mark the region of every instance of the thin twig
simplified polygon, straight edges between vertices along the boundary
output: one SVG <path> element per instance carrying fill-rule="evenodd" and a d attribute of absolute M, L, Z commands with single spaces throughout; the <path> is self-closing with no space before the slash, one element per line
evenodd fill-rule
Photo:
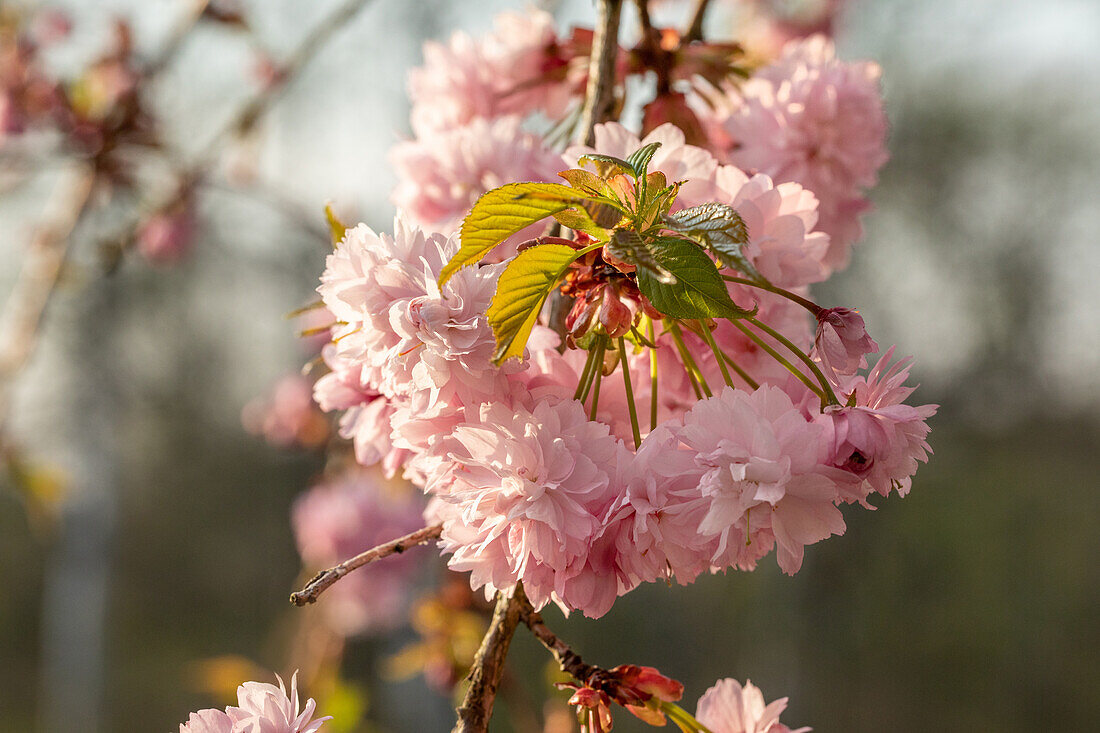
<path fill-rule="evenodd" d="M 602 668 L 588 664 L 562 640 L 547 627 L 541 615 L 532 605 L 520 587 L 514 597 L 519 599 L 519 608 L 520 618 L 544 647 L 553 655 L 561 670 L 583 684 L 594 678 L 598 678 L 607 674 Z"/>
<path fill-rule="evenodd" d="M 682 38 L 682 43 L 686 44 L 691 42 L 703 40 L 703 27 L 706 14 L 710 0 L 697 0 L 693 13 L 691 21 Z"/>
<path fill-rule="evenodd" d="M 457 710 L 457 721 L 451 733 L 486 733 L 497 693 L 503 675 L 504 663 L 512 638 L 520 620 L 522 604 L 526 600 L 521 585 L 517 584 L 511 598 L 498 591 L 493 617 L 488 630 L 476 655 L 468 677 L 470 682 L 461 706 Z"/>
<path fill-rule="evenodd" d="M 648 8 L 649 0 L 634 0 L 638 12 L 641 37 L 639 46 L 634 53 L 640 53 L 645 66 L 654 71 L 656 78 L 656 97 L 662 97 L 671 93 L 671 83 L 672 59 L 670 54 L 660 46 L 660 32 L 653 27 L 650 17 Z"/>
<path fill-rule="evenodd" d="M 305 585 L 303 589 L 291 594 L 290 601 L 298 606 L 314 603 L 321 594 L 340 579 L 352 571 L 373 562 L 394 554 L 399 554 L 409 549 L 432 541 L 440 537 L 443 525 L 433 525 L 416 531 L 368 550 L 337 565 L 319 573 Z"/>
<path fill-rule="evenodd" d="M 594 144 L 595 138 L 594 128 L 596 124 L 611 119 L 614 109 L 615 68 L 618 55 L 618 34 L 622 0 L 599 0 L 597 22 L 594 33 L 592 55 L 590 59 L 585 101 L 575 139 L 577 143 L 590 146 Z"/>
<path fill-rule="evenodd" d="M 26 265 L 3 315 L 14 335 L 0 346 L 0 432 L 4 429 L 10 404 L 11 385 L 25 366 L 37 343 L 43 314 L 53 295 L 72 244 L 69 240 L 71 232 L 89 204 L 94 175 L 92 171 L 87 177 L 85 193 L 81 194 L 82 185 L 75 185 L 72 208 L 44 227 L 32 245 L 32 252 L 39 252 Z M 224 141 L 233 135 L 248 131 L 281 96 L 293 78 L 325 44 L 329 37 L 367 5 L 371 0 L 347 0 L 309 33 L 284 65 L 278 80 L 260 91 L 211 139 L 194 161 L 179 172 L 169 194 L 156 201 L 142 212 L 165 210 L 182 199 L 214 160 Z M 112 239 L 123 251 L 134 241 L 142 219 L 136 216 Z M 170 57 L 194 24 L 185 22 L 169 43 L 170 53 L 161 54 L 160 60 Z M 153 69 L 161 69 L 168 61 L 152 61 Z M 187 16 L 197 21 L 199 15 Z"/>
<path fill-rule="evenodd" d="M 216 160 L 216 156 L 228 139 L 248 133 L 284 94 L 298 74 L 327 43 L 330 37 L 359 13 L 372 0 L 347 0 L 311 30 L 281 66 L 279 73 L 274 81 L 261 89 L 240 107 L 237 111 L 213 136 L 191 162 L 177 172 L 176 179 L 167 194 L 143 207 L 143 211 L 159 211 L 169 208 L 187 195 L 192 186 L 204 177 L 205 173 Z M 134 240 L 141 223 L 140 218 L 136 218 L 111 239 L 124 251 Z"/>

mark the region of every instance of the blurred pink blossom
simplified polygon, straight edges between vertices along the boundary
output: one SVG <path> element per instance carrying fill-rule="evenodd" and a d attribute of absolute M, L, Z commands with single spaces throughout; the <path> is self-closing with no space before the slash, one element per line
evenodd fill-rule
<path fill-rule="evenodd" d="M 768 174 L 775 182 L 797 182 L 815 194 L 820 202 L 819 228 L 832 237 L 826 264 L 837 269 L 847 264 L 852 237 L 859 234 L 857 215 L 865 208 L 862 191 L 876 183 L 878 171 L 889 157 L 885 147 L 887 123 L 879 87 L 880 67 L 871 61 L 848 63 L 837 60 L 833 43 L 820 35 L 786 45 L 783 55 L 735 91 L 732 112 L 723 124 L 734 144 L 729 159 L 741 168 Z"/>
<path fill-rule="evenodd" d="M 395 205 L 409 214 L 424 229 L 449 233 L 455 231 L 479 196 L 489 190 L 511 182 L 556 181 L 558 171 L 563 168 L 560 156 L 545 146 L 542 137 L 522 130 L 520 117 L 511 116 L 493 120 L 475 119 L 466 124 L 397 144 L 391 150 L 390 159 L 399 180 L 391 198 Z"/>
<path fill-rule="evenodd" d="M 328 567 L 384 542 L 409 533 L 423 526 L 421 514 L 424 503 L 419 495 L 405 487 L 388 486 L 377 475 L 364 471 L 353 471 L 337 479 L 312 488 L 295 502 L 291 516 L 298 547 L 305 566 L 312 570 Z M 390 628 L 400 624 L 418 566 L 415 554 L 406 553 L 359 570 L 345 577 L 326 594 L 325 611 L 330 622 L 341 634 L 355 634 Z"/>
<path fill-rule="evenodd" d="M 225 712 L 213 709 L 202 710 L 191 714 L 187 723 L 180 725 L 180 733 L 316 733 L 331 716 L 324 717 L 313 720 L 316 704 L 312 698 L 308 699 L 303 710 L 299 702 L 297 687 L 297 671 L 292 678 L 289 697 L 282 679 L 278 677 L 279 687 L 266 683 L 248 681 L 237 687 L 238 706 L 226 708 Z"/>
<path fill-rule="evenodd" d="M 778 720 L 787 705 L 788 698 L 781 698 L 765 705 L 762 692 L 748 680 L 743 687 L 737 680 L 727 678 L 719 681 L 705 692 L 698 702 L 695 717 L 713 733 L 804 733 L 812 729 L 806 727 L 792 731 Z"/>
<path fill-rule="evenodd" d="M 329 432 L 328 423 L 314 403 L 312 381 L 298 374 L 291 374 L 280 379 L 268 395 L 259 397 L 248 403 L 242 411 L 242 424 L 251 434 L 263 436 L 272 445 L 282 448 L 300 447 L 313 448 L 320 446 L 327 440 Z"/>
<path fill-rule="evenodd" d="M 524 115 L 538 109 L 554 120 L 563 114 L 576 94 L 577 84 L 564 73 L 549 74 L 570 61 L 562 57 L 551 14 L 533 9 L 523 13 L 508 12 L 497 15 L 492 32 L 476 39 L 463 32 L 454 33 L 447 43 L 429 42 L 424 44 L 424 65 L 410 71 L 408 85 L 412 107 L 411 116 L 414 132 L 419 136 L 462 126 L 477 118 L 489 119 L 512 114 Z"/>
<path fill-rule="evenodd" d="M 194 207 L 189 198 L 185 198 L 170 208 L 153 214 L 140 225 L 136 237 L 136 243 L 138 250 L 145 259 L 154 264 L 174 264 L 183 259 L 189 252 L 194 241 L 198 225 Z"/>

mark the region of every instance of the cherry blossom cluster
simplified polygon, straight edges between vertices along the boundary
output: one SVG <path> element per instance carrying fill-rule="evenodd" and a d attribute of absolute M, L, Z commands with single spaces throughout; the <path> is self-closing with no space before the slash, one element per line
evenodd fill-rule
<path fill-rule="evenodd" d="M 416 483 L 429 498 L 425 520 L 442 526 L 441 546 L 451 569 L 470 573 L 470 583 L 490 597 L 521 582 L 536 608 L 550 602 L 598 618 L 633 587 L 660 579 L 688 584 L 702 574 L 732 569 L 750 570 L 774 549 L 780 569 L 792 574 L 802 566 L 806 546 L 845 532 L 844 505 L 869 505 L 871 495 L 907 494 L 918 463 L 928 458 L 927 421 L 936 407 L 906 405 L 910 359 L 895 360 L 889 348 L 869 370 L 867 357 L 880 351 L 857 310 L 816 305 L 808 289 L 844 265 L 884 152 L 885 123 L 874 64 L 840 62 L 824 37 L 795 42 L 747 81 L 725 87 L 725 104 L 704 121 L 713 134 L 705 146 L 690 145 L 681 129 L 666 122 L 641 138 L 616 122 L 596 126 L 594 147 L 574 146 L 559 154 L 522 124 L 521 114 L 562 115 L 579 89 L 571 44 L 558 39 L 545 13 L 521 19 L 507 14 L 483 40 L 456 34 L 447 45 L 430 45 L 410 81 L 416 140 L 398 144 L 393 159 L 401 180 L 393 197 L 400 209 L 391 235 L 360 225 L 348 230 L 327 261 L 318 292 L 336 324 L 322 354 L 330 371 L 316 383 L 315 398 L 322 409 L 341 411 L 340 434 L 353 442 L 357 460 Z M 730 295 L 752 320 L 663 318 L 639 291 L 633 273 L 601 249 L 575 262 L 561 288 L 562 317 L 545 310 L 521 358 L 495 365 L 496 342 L 487 315 L 504 263 L 462 268 L 440 286 L 442 270 L 460 248 L 457 226 L 480 193 L 512 180 L 546 181 L 593 153 L 624 158 L 650 143 L 659 143 L 648 168 L 680 183 L 676 209 L 718 201 L 737 210 L 747 232 L 743 253 L 755 277 L 724 269 Z M 547 227 L 530 227 L 513 244 L 544 234 Z M 586 235 L 578 233 L 563 241 L 581 248 Z"/>
<path fill-rule="evenodd" d="M 787 697 L 765 704 L 763 693 L 748 680 L 743 686 L 735 679 L 718 680 L 698 701 L 694 717 L 675 704 L 683 696 L 683 685 L 650 667 L 623 665 L 607 672 L 605 680 L 588 685 L 562 685 L 576 690 L 568 702 L 578 710 L 583 730 L 589 733 L 603 733 L 612 729 L 612 701 L 622 705 L 639 718 L 651 724 L 663 726 L 671 717 L 682 730 L 708 731 L 712 733 L 807 733 L 811 728 L 791 729 L 778 720 L 787 705 Z M 238 687 L 238 705 L 220 709 L 206 709 L 191 713 L 187 722 L 179 725 L 179 733 L 317 733 L 332 716 L 314 717 L 317 703 L 310 697 L 303 708 L 300 704 L 295 672 L 289 693 L 280 677 L 278 686 L 249 680 Z"/>

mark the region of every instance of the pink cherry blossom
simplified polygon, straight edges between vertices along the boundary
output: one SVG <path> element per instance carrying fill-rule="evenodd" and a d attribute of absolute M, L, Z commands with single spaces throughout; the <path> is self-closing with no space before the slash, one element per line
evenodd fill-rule
<path fill-rule="evenodd" d="M 297 688 L 297 672 L 293 675 L 289 697 L 282 679 L 277 676 L 278 687 L 271 684 L 251 681 L 244 683 L 237 688 L 238 705 L 224 710 L 208 709 L 189 714 L 188 723 L 180 725 L 180 733 L 316 733 L 331 716 L 313 719 L 316 703 L 312 698 L 308 699 L 304 707 L 300 706 Z"/>
<path fill-rule="evenodd" d="M 194 242 L 198 227 L 198 222 L 193 202 L 188 197 L 181 203 L 168 210 L 156 212 L 141 224 L 137 231 L 135 241 L 138 251 L 151 263 L 164 265 L 177 263 L 188 254 Z"/>
<path fill-rule="evenodd" d="M 242 411 L 242 424 L 251 434 L 263 436 L 271 445 L 282 448 L 294 447 L 315 448 L 323 443 L 328 437 L 329 431 L 328 422 L 314 404 L 313 395 L 314 386 L 309 379 L 298 374 L 292 374 L 281 377 L 269 394 L 250 401 Z"/>
<path fill-rule="evenodd" d="M 893 489 L 902 497 L 908 493 L 919 462 L 926 462 L 931 449 L 926 440 L 930 429 L 926 421 L 938 410 L 936 405 L 909 406 L 902 402 L 916 389 L 903 385 L 909 375 L 910 357 L 890 365 L 894 350 L 891 346 L 866 377 L 855 377 L 847 381 L 838 394 L 845 405 L 830 407 L 815 420 L 825 428 L 825 437 L 828 447 L 827 463 L 843 470 L 861 482 L 863 496 L 872 491 L 885 496 Z"/>
<path fill-rule="evenodd" d="M 814 228 L 818 220 L 818 201 L 812 192 L 793 182 L 775 184 L 767 175 L 759 174 L 750 177 L 736 166 L 720 166 L 716 172 L 717 200 L 727 203 L 737 210 L 745 223 L 750 238 L 743 251 L 759 272 L 774 284 L 789 289 L 823 281 L 832 271 L 825 261 L 829 248 L 829 236 Z"/>
<path fill-rule="evenodd" d="M 314 400 L 323 411 L 342 410 L 368 402 L 378 395 L 366 385 L 362 375 L 362 363 L 341 357 L 335 344 L 329 343 L 322 348 L 321 354 L 323 362 L 331 371 L 318 379 L 314 385 Z"/>
<path fill-rule="evenodd" d="M 187 724 L 180 724 L 179 733 L 233 733 L 233 721 L 225 712 L 215 709 L 205 709 L 190 714 Z"/>
<path fill-rule="evenodd" d="M 545 146 L 541 137 L 522 130 L 520 118 L 512 116 L 493 120 L 475 119 L 466 124 L 398 144 L 391 150 L 390 159 L 398 179 L 392 198 L 395 205 L 409 214 L 423 228 L 444 232 L 454 232 L 479 196 L 489 190 L 511 182 L 556 181 L 558 171 L 563 169 L 560 156 Z"/>
<path fill-rule="evenodd" d="M 879 347 L 866 331 L 865 323 L 859 311 L 842 307 L 821 310 L 817 315 L 817 328 L 814 345 L 814 354 L 824 367 L 838 374 L 853 374 L 866 364 L 865 355 L 877 352 Z"/>
<path fill-rule="evenodd" d="M 331 371 L 317 380 L 314 386 L 314 400 L 323 411 L 345 410 L 339 421 L 339 436 L 352 440 L 357 461 L 364 466 L 381 465 L 387 477 L 392 477 L 410 459 L 408 448 L 395 446 L 391 437 L 393 416 L 395 412 L 394 401 L 380 395 L 364 384 L 362 373 L 362 364 L 340 357 L 335 344 L 328 344 L 322 350 L 322 358 Z"/>
<path fill-rule="evenodd" d="M 395 221 L 395 235 L 377 234 L 362 224 L 350 231 L 327 261 L 319 291 L 327 306 L 341 323 L 332 331 L 338 357 L 359 369 L 363 385 L 389 398 L 416 397 L 418 410 L 442 410 L 494 398 L 507 388 L 503 373 L 490 362 L 496 345 L 485 314 L 501 268 L 490 266 L 465 268 L 454 275 L 441 290 L 437 282 L 441 270 L 459 248 L 457 237 L 423 233 L 399 213 Z"/>
<path fill-rule="evenodd" d="M 462 126 L 477 118 L 491 118 L 540 110 L 552 118 L 561 117 L 575 96 L 576 78 L 567 83 L 567 74 L 552 75 L 547 73 L 567 61 L 559 56 L 558 41 L 551 14 L 540 10 L 531 10 L 525 13 L 506 12 L 496 16 L 494 30 L 477 40 L 462 32 L 454 33 L 447 43 L 429 42 L 424 45 L 425 65 L 410 71 L 408 86 L 413 107 L 411 114 L 413 128 L 418 136 Z"/>
<path fill-rule="evenodd" d="M 363 471 L 351 471 L 335 481 L 318 485 L 296 500 L 292 512 L 292 522 L 299 550 L 305 565 L 312 570 L 328 567 L 386 541 L 402 536 L 423 526 L 421 516 L 423 502 L 418 494 L 403 486 L 388 485 L 376 475 Z M 345 577 L 328 592 L 323 608 L 333 626 L 344 635 L 388 628 L 398 621 L 406 603 L 418 560 L 408 553 L 360 570 Z"/>
<path fill-rule="evenodd" d="M 711 501 L 698 490 L 703 471 L 696 463 L 695 453 L 683 447 L 674 431 L 665 423 L 647 436 L 631 462 L 627 465 L 623 492 L 610 512 L 605 533 L 615 538 L 616 563 L 633 585 L 674 577 L 681 584 L 688 584 L 709 568 L 718 545 L 717 537 L 700 534 L 699 527 L 707 513 Z"/>
<path fill-rule="evenodd" d="M 824 430 L 808 420 L 780 388 L 765 384 L 751 393 L 727 387 L 713 398 L 700 401 L 685 416 L 679 438 L 696 453 L 696 464 L 704 471 L 699 490 L 712 502 L 699 528 L 703 534 L 721 538 L 715 557 L 732 566 L 752 567 L 774 540 L 778 547 L 778 564 L 791 575 L 801 567 L 805 546 L 845 531 L 844 521 L 835 503 L 838 488 L 820 467 L 825 460 Z"/>
<path fill-rule="evenodd" d="M 713 192 L 715 174 L 718 164 L 713 155 L 704 148 L 686 144 L 683 132 L 669 122 L 660 126 L 641 139 L 616 121 L 595 125 L 595 146 L 570 146 L 563 156 L 568 167 L 577 167 L 579 157 L 593 152 L 625 159 L 641 147 L 656 142 L 661 143 L 650 162 L 649 171 L 662 171 L 669 182 L 686 181 L 680 194 L 685 202 L 700 202 L 709 200 Z"/>
<path fill-rule="evenodd" d="M 452 554 L 448 564 L 455 571 L 471 571 L 471 587 L 485 587 L 488 598 L 497 590 L 509 590 L 521 579 L 533 603 L 541 608 L 563 584 L 558 576 L 572 565 L 578 573 L 594 537 L 599 533 L 602 518 L 618 493 L 615 467 L 629 455 L 622 443 L 611 436 L 606 425 L 588 420 L 579 402 L 546 400 L 529 408 L 518 406 L 513 408 L 499 402 L 485 404 L 441 442 L 436 450 L 447 457 L 427 478 L 426 491 L 457 506 L 453 518 L 444 523 L 442 542 L 445 551 Z M 581 604 L 569 596 L 552 598 L 565 608 L 578 608 Z"/>
<path fill-rule="evenodd" d="M 844 267 L 857 227 L 845 219 L 854 219 L 863 207 L 861 191 L 875 184 L 877 173 L 888 157 L 885 147 L 887 124 L 879 88 L 880 66 L 870 61 L 847 63 L 837 60 L 833 43 L 821 35 L 787 45 L 781 58 L 765 67 L 739 89 L 733 110 L 723 125 L 735 144 L 729 158 L 739 167 L 768 174 L 777 182 L 795 181 L 814 193 L 821 203 L 820 228 L 832 237 L 826 263 L 834 268 Z"/>
<path fill-rule="evenodd" d="M 787 706 L 788 698 L 781 698 L 765 705 L 763 693 L 748 680 L 743 687 L 737 680 L 728 678 L 719 681 L 705 692 L 698 702 L 695 717 L 713 733 L 804 733 L 811 728 L 802 728 L 792 731 L 778 720 Z"/>
<path fill-rule="evenodd" d="M 278 688 L 268 683 L 246 682 L 238 687 L 238 707 L 227 707 L 226 713 L 234 722 L 232 733 L 315 733 L 331 716 L 311 720 L 317 705 L 312 698 L 308 699 L 303 709 L 299 703 L 297 687 L 297 672 L 293 675 L 289 697 L 281 677 L 277 678 L 279 683 Z"/>

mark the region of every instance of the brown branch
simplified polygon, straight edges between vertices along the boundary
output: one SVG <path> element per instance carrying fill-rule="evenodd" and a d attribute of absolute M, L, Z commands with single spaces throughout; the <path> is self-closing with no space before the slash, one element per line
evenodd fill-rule
<path fill-rule="evenodd" d="M 705 18 L 709 3 L 709 0 L 696 0 L 696 4 L 693 13 L 691 21 L 682 38 L 682 43 L 686 44 L 691 42 L 703 40 L 703 27 Z"/>
<path fill-rule="evenodd" d="M 592 52 L 590 60 L 585 101 L 575 139 L 577 143 L 591 146 L 594 142 L 594 125 L 612 119 L 615 105 L 614 95 L 616 62 L 618 57 L 618 37 L 622 0 L 599 0 L 597 23 L 594 34 Z"/>
<path fill-rule="evenodd" d="M 33 354 L 44 314 L 61 277 L 71 248 L 71 234 L 90 203 L 95 177 L 94 168 L 82 164 L 74 170 L 71 176 L 64 176 L 58 187 L 56 204 L 48 208 L 55 209 L 35 233 L 18 279 L 4 309 L 0 346 L 0 436 L 4 434 L 10 409 L 14 382 Z"/>
<path fill-rule="evenodd" d="M 476 655 L 468 677 L 470 682 L 461 706 L 456 710 L 458 719 L 451 733 L 486 733 L 493 708 L 497 691 L 503 675 L 504 663 L 512 638 L 520 620 L 522 603 L 526 602 L 521 583 L 517 585 L 510 598 L 498 591 L 493 617 L 489 628 Z"/>
<path fill-rule="evenodd" d="M 580 656 L 546 626 L 540 613 L 536 611 L 525 594 L 516 593 L 520 600 L 520 618 L 544 647 L 553 655 L 561 670 L 583 684 L 595 678 L 606 676 L 607 672 L 599 667 L 585 663 Z"/>
<path fill-rule="evenodd" d="M 670 94 L 672 81 L 671 77 L 673 61 L 672 55 L 660 46 L 660 32 L 653 27 L 649 14 L 648 7 L 649 0 L 635 0 L 638 13 L 641 35 L 641 42 L 635 52 L 646 67 L 653 70 L 656 76 L 656 96 L 661 97 Z"/>
<path fill-rule="evenodd" d="M 439 538 L 442 530 L 442 525 L 432 525 L 370 549 L 335 566 L 320 572 L 299 591 L 291 594 L 290 601 L 298 606 L 314 603 L 321 594 L 341 578 L 353 571 L 370 563 L 432 541 Z"/>

